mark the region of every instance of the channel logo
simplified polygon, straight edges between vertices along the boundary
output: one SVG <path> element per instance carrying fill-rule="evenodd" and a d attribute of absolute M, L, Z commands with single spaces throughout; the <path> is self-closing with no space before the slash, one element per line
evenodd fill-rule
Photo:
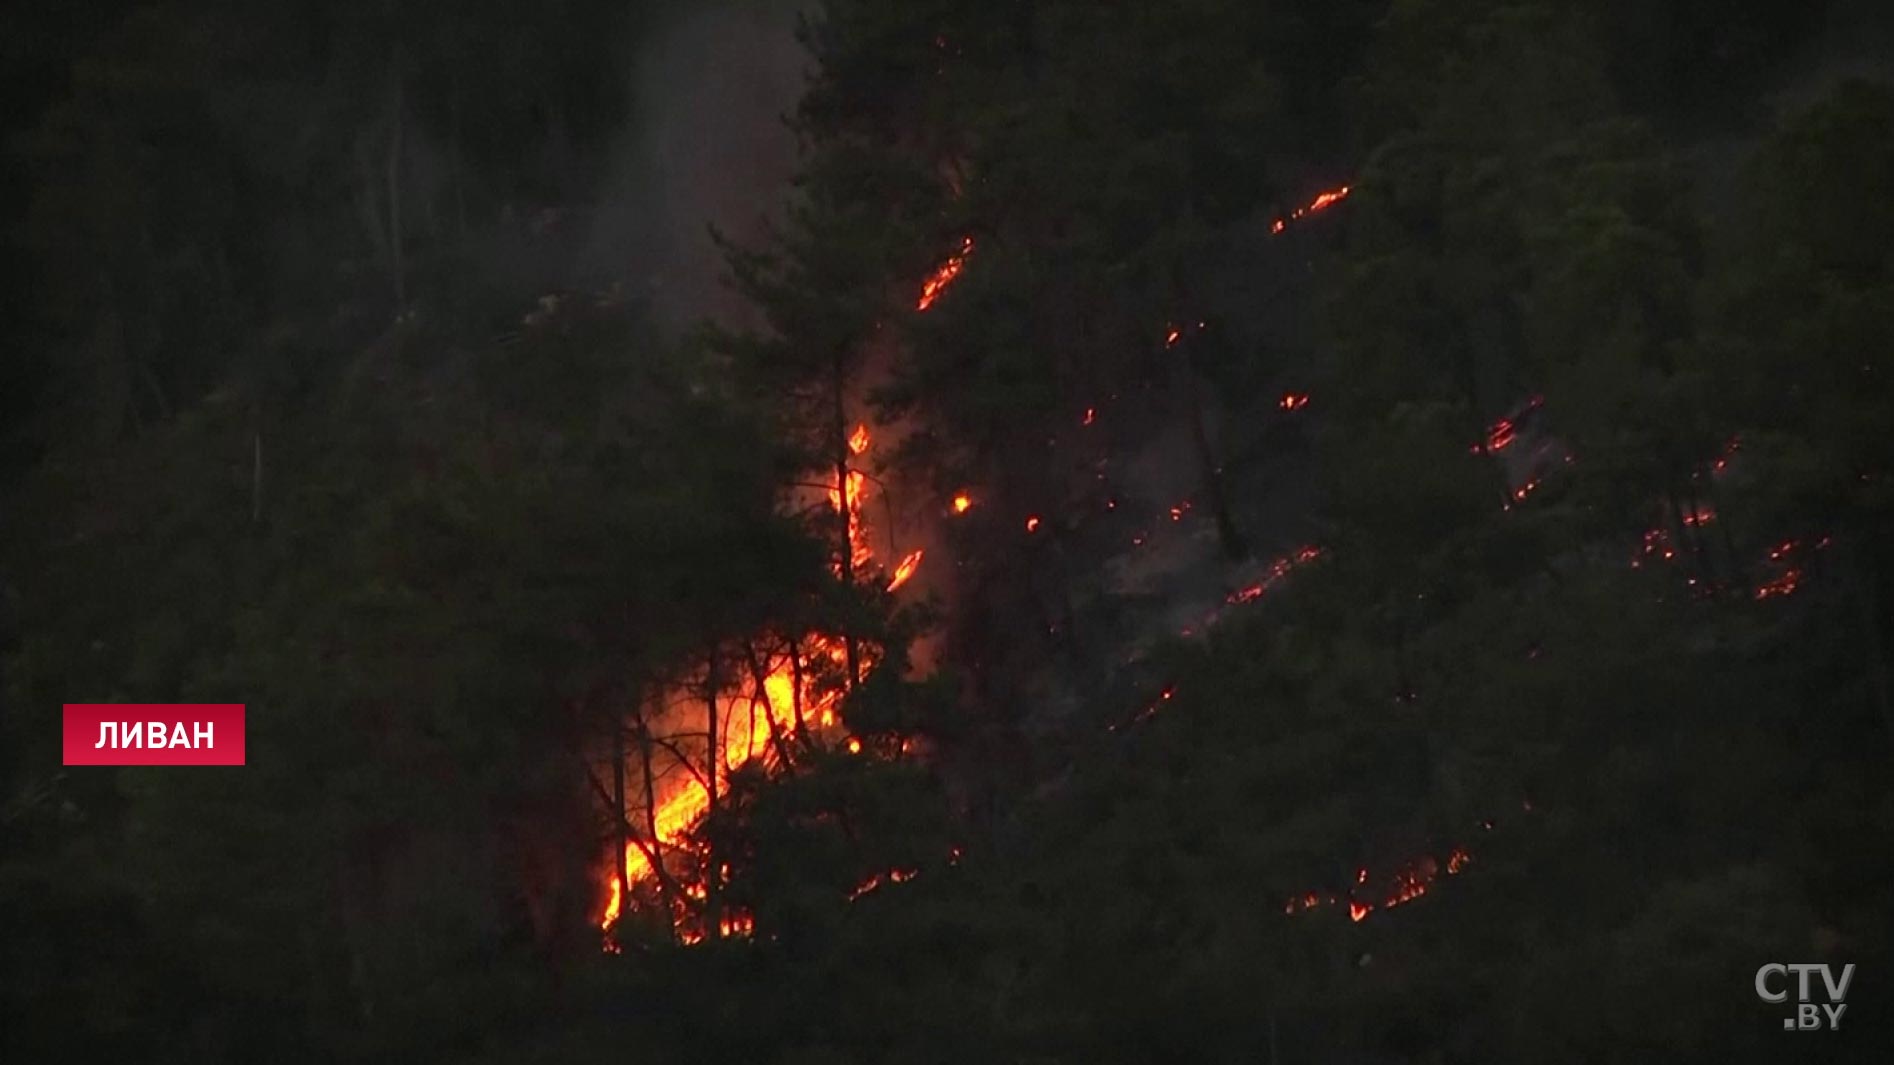
<path fill-rule="evenodd" d="M 1851 963 L 1843 966 L 1838 979 L 1828 964 L 1790 963 L 1769 963 L 1758 968 L 1754 978 L 1756 994 L 1765 1003 L 1778 1004 L 1788 1002 L 1791 984 L 1796 992 L 1796 1012 L 1782 1020 L 1782 1029 L 1792 1031 L 1834 1031 L 1839 1029 L 1846 1008 L 1845 1000 L 1856 966 Z M 1819 973 L 1823 1000 L 1815 1001 L 1810 976 Z"/>

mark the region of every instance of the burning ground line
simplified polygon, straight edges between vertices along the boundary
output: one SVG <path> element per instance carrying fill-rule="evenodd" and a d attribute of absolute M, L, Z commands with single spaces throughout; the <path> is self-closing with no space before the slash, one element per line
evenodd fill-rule
<path fill-rule="evenodd" d="M 1455 846 L 1450 851 L 1444 866 L 1429 853 L 1400 865 L 1385 883 L 1388 891 L 1370 894 L 1364 890 L 1369 884 L 1369 870 L 1364 866 L 1357 870 L 1355 884 L 1343 894 L 1310 891 L 1290 898 L 1285 904 L 1284 914 L 1291 915 L 1325 906 L 1340 906 L 1345 900 L 1351 922 L 1360 923 L 1378 908 L 1384 910 L 1395 908 L 1426 895 L 1441 875 L 1456 876 L 1473 863 L 1472 855 L 1465 847 Z"/>
<path fill-rule="evenodd" d="M 1354 884 L 1342 892 L 1309 891 L 1289 897 L 1284 905 L 1284 914 L 1292 916 L 1322 907 L 1346 904 L 1351 922 L 1360 923 L 1378 909 L 1389 910 L 1428 895 L 1442 876 L 1453 877 L 1467 870 L 1476 861 L 1469 846 L 1455 844 L 1450 848 L 1444 864 L 1429 853 L 1424 853 L 1398 866 L 1390 877 L 1382 882 L 1386 891 L 1367 891 L 1370 878 L 1367 866 L 1357 868 Z M 1494 831 L 1497 823 L 1491 817 L 1478 822 L 1479 830 L 1489 833 Z M 1534 808 L 1530 799 L 1521 800 L 1522 811 L 1530 815 Z"/>

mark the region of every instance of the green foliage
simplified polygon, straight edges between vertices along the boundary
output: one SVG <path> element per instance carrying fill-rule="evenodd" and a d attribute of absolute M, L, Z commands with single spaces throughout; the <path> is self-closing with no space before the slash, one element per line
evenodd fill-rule
<path fill-rule="evenodd" d="M 797 194 L 761 246 L 725 248 L 757 325 L 661 342 L 636 301 L 564 293 L 527 309 L 482 278 L 472 247 L 517 204 L 583 201 L 623 117 L 614 38 L 657 17 L 592 3 L 455 12 L 165 5 L 81 19 L 9 158 L 28 195 L 12 233 L 34 264 L 30 418 L 1 488 L 0 1057 L 178 1060 L 951 1062 L 1776 1060 L 1779 1017 L 1755 1003 L 1750 980 L 1765 961 L 1856 962 L 1862 973 L 1831 1060 L 1880 1061 L 1894 938 L 1889 650 L 1894 614 L 1887 350 L 1894 341 L 1894 94 L 1881 82 L 1841 82 L 1764 129 L 1740 106 L 1713 124 L 1757 139 L 1731 199 L 1707 190 L 1689 117 L 1708 100 L 1759 98 L 1763 77 L 1711 69 L 1715 53 L 1778 63 L 1800 31 L 1778 0 L 1721 19 L 1687 4 L 1190 2 L 1117 11 L 1063 0 L 1000 5 L 836 0 L 805 24 L 813 76 L 792 120 L 805 152 Z M 638 738 L 650 692 L 689 689 L 759 645 L 823 635 L 873 650 L 873 671 L 810 662 L 843 696 L 835 736 L 802 735 L 736 771 L 680 847 L 693 919 L 748 917 L 754 932 L 683 946 L 669 927 L 625 921 L 601 954 L 599 858 L 622 838 L 599 757 Z M 1307 529 L 1322 551 L 1186 637 L 1112 582 L 1125 530 L 1100 518 L 1123 459 L 1190 436 L 1196 463 L 1162 491 L 1228 494 L 1257 546 Z M 797 491 L 834 474 L 865 404 L 909 434 L 887 476 L 926 499 L 971 487 L 977 503 L 928 545 L 943 595 L 916 608 L 832 566 L 841 522 Z M 246 702 L 250 765 L 217 773 L 56 770 L 57 705 L 79 700 Z M 1269 224 L 1339 173 L 1350 198 L 1278 240 Z M 970 237 L 960 276 L 924 314 L 917 287 Z M 1536 395 L 1532 424 L 1498 448 L 1489 428 Z M 1315 397 L 1292 425 L 1271 410 L 1285 380 Z"/>

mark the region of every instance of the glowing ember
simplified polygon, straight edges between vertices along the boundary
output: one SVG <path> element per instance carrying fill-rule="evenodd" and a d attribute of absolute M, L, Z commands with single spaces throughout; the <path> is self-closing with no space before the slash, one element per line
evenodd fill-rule
<path fill-rule="evenodd" d="M 1226 603 L 1233 605 L 1248 603 L 1260 598 L 1265 592 L 1283 579 L 1297 566 L 1311 562 L 1320 557 L 1321 548 L 1311 545 L 1300 548 L 1292 555 L 1279 558 L 1272 562 L 1260 581 L 1230 594 L 1226 599 Z"/>
<path fill-rule="evenodd" d="M 919 869 L 890 869 L 886 874 L 873 874 L 849 893 L 848 900 L 853 901 L 880 888 L 885 884 L 897 884 L 909 881 L 919 875 Z"/>
<path fill-rule="evenodd" d="M 1792 567 L 1779 576 L 1759 586 L 1755 592 L 1755 599 L 1762 600 L 1792 594 L 1799 585 L 1802 575 L 1800 570 Z"/>
<path fill-rule="evenodd" d="M 1096 414 L 1095 408 L 1087 407 L 1082 418 L 1082 425 L 1089 426 L 1093 424 L 1095 420 Z"/>
<path fill-rule="evenodd" d="M 1306 394 L 1293 393 L 1285 393 L 1278 403 L 1279 408 L 1285 411 L 1294 411 L 1306 406 L 1311 398 Z"/>
<path fill-rule="evenodd" d="M 1181 338 L 1181 330 L 1175 325 L 1168 327 L 1164 343 L 1167 348 L 1174 346 Z"/>
<path fill-rule="evenodd" d="M 973 501 L 968 493 L 962 492 L 955 495 L 950 503 L 954 514 L 964 514 L 972 507 Z"/>
<path fill-rule="evenodd" d="M 1675 552 L 1670 543 L 1670 537 L 1665 529 L 1660 527 L 1649 529 L 1643 534 L 1640 557 L 1632 559 L 1632 568 L 1640 568 L 1642 559 L 1649 558 L 1664 561 L 1674 560 Z"/>
<path fill-rule="evenodd" d="M 1300 220 L 1306 217 L 1323 211 L 1346 198 L 1351 192 L 1350 186 L 1344 185 L 1332 190 L 1322 192 L 1307 204 L 1294 210 L 1286 217 L 1278 217 L 1271 225 L 1271 234 L 1281 234 L 1289 223 Z"/>
<path fill-rule="evenodd" d="M 1133 716 L 1127 725 L 1143 722 L 1156 715 L 1163 705 L 1173 699 L 1176 693 L 1176 688 L 1174 684 L 1167 684 L 1160 691 L 1156 699 Z M 1119 725 L 1109 725 L 1108 731 L 1118 731 Z"/>
<path fill-rule="evenodd" d="M 1544 405 L 1544 396 L 1534 395 L 1517 411 L 1511 416 L 1503 418 L 1487 428 L 1484 440 L 1485 450 L 1492 451 L 1504 450 L 1516 439 L 1519 421 Z M 1472 449 L 1477 453 L 1480 449 L 1477 445 Z"/>
<path fill-rule="evenodd" d="M 1028 533 L 1036 532 L 1040 525 L 1040 519 L 1036 516 L 1030 516 L 1026 519 L 1025 528 Z"/>
<path fill-rule="evenodd" d="M 974 248 L 974 240 L 970 236 L 963 239 L 960 250 L 942 263 L 924 282 L 917 304 L 917 311 L 926 312 L 959 276 Z"/>

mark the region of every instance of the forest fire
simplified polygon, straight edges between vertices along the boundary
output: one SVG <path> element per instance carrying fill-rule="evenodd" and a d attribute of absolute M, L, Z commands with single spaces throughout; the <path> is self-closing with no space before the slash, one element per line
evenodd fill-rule
<path fill-rule="evenodd" d="M 974 240 L 969 236 L 963 239 L 960 249 L 943 262 L 924 282 L 915 308 L 920 312 L 926 312 L 959 276 L 974 249 Z"/>
<path fill-rule="evenodd" d="M 1271 234 L 1280 234 L 1285 230 L 1288 224 L 1325 210 L 1344 199 L 1351 193 L 1351 186 L 1344 185 L 1319 194 L 1307 204 L 1297 208 L 1285 217 L 1278 217 L 1271 225 Z"/>
<path fill-rule="evenodd" d="M 638 888 L 645 886 L 645 905 L 669 909 L 674 935 L 686 945 L 703 940 L 705 931 L 697 915 L 706 899 L 702 884 L 680 882 L 682 876 L 662 876 L 655 864 L 692 851 L 691 833 L 709 810 L 727 775 L 760 758 L 774 766 L 790 739 L 809 739 L 837 725 L 839 704 L 848 681 L 836 679 L 835 670 L 849 659 L 849 649 L 839 637 L 815 635 L 792 641 L 762 635 L 747 647 L 748 667 L 707 695 L 711 672 L 680 681 L 657 700 L 656 717 L 679 708 L 714 706 L 715 736 L 695 735 L 704 749 L 693 753 L 681 749 L 688 732 L 664 741 L 663 753 L 676 763 L 659 774 L 653 763 L 661 755 L 656 745 L 643 752 L 646 794 L 619 813 L 627 825 L 643 822 L 645 834 L 626 838 L 621 866 L 629 883 L 620 881 L 617 865 L 607 870 L 599 926 L 608 936 L 604 950 L 617 951 L 609 933 L 626 913 L 640 906 Z M 846 515 L 846 539 L 853 568 L 846 571 L 838 558 L 832 572 L 862 574 L 874 559 L 861 518 L 867 478 L 861 470 L 847 469 L 840 482 L 825 489 L 829 507 Z M 884 588 L 891 593 L 912 580 L 925 554 L 918 548 L 899 560 Z M 752 921 L 742 913 L 726 913 L 718 919 L 719 935 L 747 935 Z M 845 441 L 851 456 L 864 456 L 873 441 L 867 425 L 858 425 Z M 871 670 L 878 659 L 872 647 L 854 649 L 862 668 Z M 845 743 L 853 753 L 861 750 L 860 740 L 850 736 Z"/>

